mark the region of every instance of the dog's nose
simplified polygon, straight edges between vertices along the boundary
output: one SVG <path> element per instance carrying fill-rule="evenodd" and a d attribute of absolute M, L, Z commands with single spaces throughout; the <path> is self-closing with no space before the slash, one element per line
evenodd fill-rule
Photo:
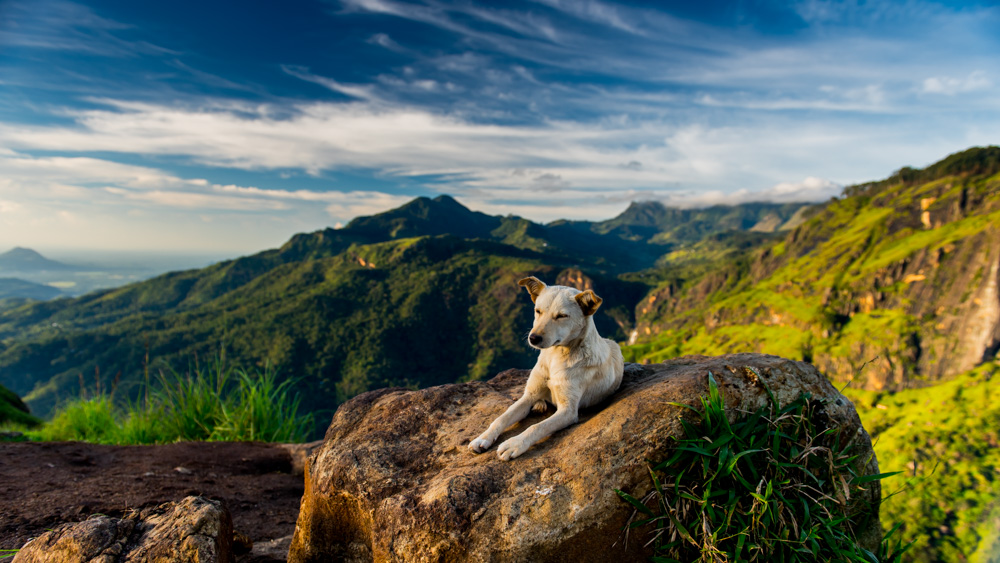
<path fill-rule="evenodd" d="M 530 333 L 528 339 L 530 344 L 535 345 L 536 345 L 540 344 L 543 339 L 540 335 L 532 333 Z"/>

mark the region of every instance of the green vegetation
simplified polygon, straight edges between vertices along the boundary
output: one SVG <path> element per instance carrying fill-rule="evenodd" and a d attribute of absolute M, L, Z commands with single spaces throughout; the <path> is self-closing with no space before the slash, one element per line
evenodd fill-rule
<path fill-rule="evenodd" d="M 13 426 L 30 428 L 38 425 L 41 421 L 30 414 L 28 407 L 24 404 L 18 396 L 8 389 L 0 385 L 0 426 Z"/>
<path fill-rule="evenodd" d="M 917 563 L 943 561 L 992 562 L 1000 555 L 1000 402 L 1000 363 L 993 361 L 948 381 L 930 387 L 887 393 L 845 389 L 845 394 L 854 401 L 865 426 L 875 441 L 874 448 L 881 467 L 903 469 L 907 482 L 883 491 L 882 523 L 899 522 L 904 539 L 915 542 L 907 559 Z"/>
<path fill-rule="evenodd" d="M 305 440 L 312 427 L 312 416 L 299 414 L 300 400 L 292 391 L 293 380 L 278 381 L 274 370 L 251 371 L 225 366 L 221 359 L 208 368 L 195 368 L 183 374 L 171 371 L 159 375 L 159 386 L 155 389 L 144 388 L 141 399 L 133 401 L 115 401 L 115 392 L 74 399 L 59 407 L 52 419 L 37 428 L 23 430 L 28 439 L 43 441 L 82 441 L 107 444 L 150 444 L 197 440 L 226 441 L 300 442 Z"/>
<path fill-rule="evenodd" d="M 822 404 L 806 395 L 783 407 L 772 396 L 770 405 L 731 423 L 727 419 L 724 400 L 714 379 L 709 373 L 709 396 L 701 398 L 702 410 L 678 403 L 672 405 L 696 412 L 696 421 L 681 419 L 685 432 L 664 461 L 650 468 L 653 490 L 641 501 L 624 492 L 616 492 L 642 515 L 631 527 L 654 526 L 655 562 L 703 561 L 708 562 L 771 561 L 800 562 L 900 562 L 906 549 L 889 534 L 877 555 L 860 547 L 853 531 L 870 525 L 871 512 L 863 500 L 870 486 L 894 473 L 863 474 L 868 461 L 852 450 L 849 436 L 842 437 L 837 429 L 820 425 Z"/>

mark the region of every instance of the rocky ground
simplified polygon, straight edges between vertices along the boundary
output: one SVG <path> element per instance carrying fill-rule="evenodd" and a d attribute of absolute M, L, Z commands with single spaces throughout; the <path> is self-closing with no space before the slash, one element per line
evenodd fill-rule
<path fill-rule="evenodd" d="M 293 452 L 281 445 L 252 443 L 180 443 L 157 446 L 106 446 L 72 442 L 62 443 L 0 443 L 0 549 L 14 549 L 61 523 L 81 521 L 94 514 L 122 516 L 129 511 L 197 495 L 223 501 L 231 512 L 235 531 L 249 537 L 254 543 L 253 551 L 239 559 L 240 563 L 284 561 L 295 524 L 303 491 L 302 471 L 296 471 Z"/>

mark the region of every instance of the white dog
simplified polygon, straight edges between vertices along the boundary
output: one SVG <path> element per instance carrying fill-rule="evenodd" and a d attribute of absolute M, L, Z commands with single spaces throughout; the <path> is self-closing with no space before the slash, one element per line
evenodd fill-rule
<path fill-rule="evenodd" d="M 559 430 L 577 422 L 579 409 L 599 403 L 617 390 L 622 380 L 624 364 L 620 347 L 614 341 L 600 338 L 592 317 L 603 301 L 591 290 L 582 291 L 564 286 L 547 286 L 533 276 L 518 281 L 519 285 L 526 288 L 535 304 L 534 324 L 528 338 L 529 345 L 542 351 L 528 379 L 523 396 L 498 417 L 481 436 L 470 442 L 469 447 L 474 453 L 481 453 L 490 447 L 502 432 L 525 417 L 532 408 L 544 412 L 550 402 L 557 407 L 553 415 L 500 444 L 497 450 L 498 456 L 505 461 L 518 457 L 534 444 Z"/>

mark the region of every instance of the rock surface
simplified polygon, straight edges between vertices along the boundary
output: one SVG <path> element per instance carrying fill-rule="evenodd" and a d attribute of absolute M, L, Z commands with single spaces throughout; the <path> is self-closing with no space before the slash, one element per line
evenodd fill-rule
<path fill-rule="evenodd" d="M 579 423 L 550 437 L 510 463 L 497 459 L 495 448 L 476 456 L 466 446 L 520 395 L 529 371 L 508 370 L 489 381 L 446 385 L 422 390 L 386 389 L 365 393 L 342 405 L 334 416 L 323 445 L 312 457 L 306 471 L 306 488 L 289 555 L 290 562 L 347 561 L 574 561 L 645 560 L 644 538 L 624 536 L 623 529 L 632 511 L 613 491 L 620 488 L 640 497 L 650 489 L 647 460 L 661 459 L 673 435 L 680 435 L 680 407 L 668 405 L 671 401 L 700 406 L 699 397 L 707 393 L 707 372 L 713 372 L 734 418 L 739 412 L 767 405 L 767 394 L 747 366 L 760 373 L 781 404 L 788 404 L 805 391 L 828 402 L 825 415 L 855 441 L 867 474 L 879 472 L 870 441 L 852 405 L 812 365 L 759 354 L 739 354 L 716 357 L 688 356 L 649 366 L 627 365 L 622 387 L 608 403 L 581 412 Z M 876 480 L 867 497 L 854 499 L 870 505 L 876 514 L 869 528 L 855 531 L 864 546 L 875 547 L 882 537 L 877 516 L 880 488 Z M 545 416 L 535 414 L 502 435 L 497 444 Z"/>
<path fill-rule="evenodd" d="M 234 560 L 232 517 L 221 503 L 199 497 L 188 497 L 177 503 L 169 503 L 134 513 L 123 519 L 100 515 L 81 522 L 61 525 L 25 545 L 14 557 L 13 563 L 121 563 L 157 561 L 204 563 L 229 563 Z"/>

